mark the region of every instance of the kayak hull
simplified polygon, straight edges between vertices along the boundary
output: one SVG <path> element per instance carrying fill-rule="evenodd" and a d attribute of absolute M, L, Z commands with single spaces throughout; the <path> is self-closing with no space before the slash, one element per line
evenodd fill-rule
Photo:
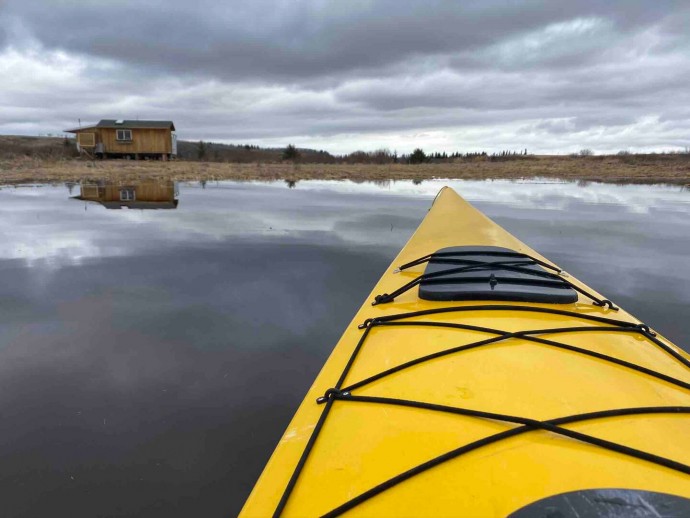
<path fill-rule="evenodd" d="M 661 336 L 648 336 L 635 327 L 641 322 L 625 311 L 593 305 L 593 300 L 580 294 L 574 304 L 475 301 L 453 302 L 421 300 L 414 288 L 387 304 L 370 305 L 376 295 L 392 292 L 421 273 L 423 265 L 395 274 L 395 267 L 443 248 L 460 246 L 505 247 L 553 264 L 503 229 L 449 189 L 442 190 L 426 218 L 368 296 L 321 370 L 284 434 L 245 505 L 241 516 L 321 516 L 379 487 L 390 485 L 346 510 L 354 516 L 506 516 L 531 503 L 567 492 L 603 488 L 636 489 L 689 497 L 690 477 L 685 473 L 547 429 L 530 427 L 519 433 L 509 432 L 525 424 L 444 411 L 445 407 L 543 421 L 617 409 L 690 406 L 690 390 L 680 384 L 625 366 L 630 363 L 674 380 L 689 382 L 688 367 L 676 358 L 688 356 Z M 572 435 L 581 434 L 690 465 L 690 421 L 688 414 L 668 412 L 596 417 L 563 425 Z M 404 368 L 360 386 L 356 384 L 434 353 L 439 356 Z M 502 433 L 509 436 L 451 455 L 461 449 Z M 444 407 L 432 409 L 392 403 L 389 399 Z M 597 319 L 608 319 L 630 325 L 623 331 Z M 336 392 L 317 402 L 328 390 L 355 387 L 346 395 Z M 531 330 L 543 331 L 534 335 L 540 342 L 513 334 Z M 603 297 L 575 279 L 567 278 L 596 297 Z M 580 327 L 598 328 L 587 331 L 548 331 Z M 613 363 L 600 356 L 614 357 L 624 363 Z M 400 476 L 413 470 L 420 471 L 400 480 Z M 565 349 L 547 342 L 565 344 Z"/>

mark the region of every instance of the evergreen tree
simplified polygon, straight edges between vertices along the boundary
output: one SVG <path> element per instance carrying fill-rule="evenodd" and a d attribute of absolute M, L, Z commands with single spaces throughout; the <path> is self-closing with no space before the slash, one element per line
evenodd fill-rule
<path fill-rule="evenodd" d="M 299 151 L 297 149 L 293 144 L 289 144 L 285 149 L 283 152 L 283 159 L 286 160 L 291 160 L 293 161 L 299 159 L 300 155 Z"/>
<path fill-rule="evenodd" d="M 203 140 L 200 140 L 197 145 L 197 159 L 202 160 L 206 157 L 208 146 Z"/>
<path fill-rule="evenodd" d="M 416 148 L 410 156 L 408 161 L 412 164 L 417 164 L 422 163 L 426 161 L 427 157 L 423 150 L 420 148 Z"/>

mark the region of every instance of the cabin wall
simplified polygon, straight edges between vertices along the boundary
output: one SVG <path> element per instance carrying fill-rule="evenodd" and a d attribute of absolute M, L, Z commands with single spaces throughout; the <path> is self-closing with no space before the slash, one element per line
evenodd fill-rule
<path fill-rule="evenodd" d="M 174 182 L 164 183 L 151 182 L 151 183 L 142 182 L 129 185 L 124 184 L 120 185 L 109 185 L 105 186 L 105 194 L 101 201 L 120 201 L 120 191 L 123 189 L 130 189 L 135 191 L 135 197 L 137 201 L 164 202 L 174 200 Z"/>
<path fill-rule="evenodd" d="M 105 153 L 120 154 L 172 154 L 171 129 L 154 129 L 132 128 L 132 141 L 118 141 L 116 138 L 116 129 L 112 128 L 98 128 L 98 141 L 103 143 Z"/>
<path fill-rule="evenodd" d="M 134 190 L 136 201 L 163 202 L 173 201 L 175 196 L 175 189 L 174 182 L 171 181 L 167 182 L 134 182 L 130 184 L 123 183 L 119 185 L 82 185 L 82 198 L 86 200 L 105 202 L 120 202 L 120 191 L 123 189 Z"/>

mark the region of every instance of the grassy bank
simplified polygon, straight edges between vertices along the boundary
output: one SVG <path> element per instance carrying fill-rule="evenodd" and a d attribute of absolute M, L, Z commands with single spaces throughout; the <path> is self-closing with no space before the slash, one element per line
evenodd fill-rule
<path fill-rule="evenodd" d="M 244 164 L 184 161 L 167 162 L 114 160 L 92 161 L 78 159 L 21 157 L 9 159 L 0 159 L 0 184 L 12 184 L 32 182 L 43 183 L 104 179 L 114 181 L 140 178 L 184 180 L 287 180 L 322 179 L 363 181 L 368 180 L 421 180 L 435 178 L 474 179 L 516 179 L 541 178 L 619 183 L 662 183 L 690 185 L 690 155 L 640 155 L 577 157 L 565 156 L 535 156 L 528 159 L 504 161 L 470 160 L 412 165 L 408 164 L 338 164 L 248 163 Z"/>

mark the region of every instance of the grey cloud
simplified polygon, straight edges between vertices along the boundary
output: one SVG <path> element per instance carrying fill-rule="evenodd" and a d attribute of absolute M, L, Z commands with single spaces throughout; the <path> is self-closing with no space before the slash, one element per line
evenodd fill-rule
<path fill-rule="evenodd" d="M 181 2 L 22 2 L 10 0 L 0 7 L 0 66 L 6 77 L 0 79 L 0 133 L 42 133 L 74 126 L 78 117 L 87 122 L 107 117 L 174 118 L 181 138 L 283 145 L 288 141 L 340 150 L 378 147 L 400 139 L 399 151 L 414 146 L 413 137 L 423 146 L 427 133 L 444 134 L 441 145 L 451 149 L 479 146 L 491 149 L 512 145 L 547 151 L 567 151 L 578 145 L 615 147 L 687 146 L 681 135 L 687 125 L 690 37 L 685 30 L 690 19 L 690 6 L 685 2 L 666 2 L 662 10 L 656 1 L 491 1 L 469 4 L 449 1 L 271 2 L 264 0 L 249 3 Z"/>
<path fill-rule="evenodd" d="M 533 129 L 545 131 L 552 134 L 566 134 L 584 131 L 597 127 L 605 127 L 609 128 L 621 126 L 626 126 L 635 123 L 636 118 L 623 112 L 621 113 L 610 113 L 600 114 L 594 113 L 584 116 L 580 116 L 564 119 L 556 119 L 540 122 L 535 125 Z"/>
<path fill-rule="evenodd" d="M 481 51 L 499 42 L 579 17 L 604 17 L 623 30 L 652 25 L 666 15 L 654 2 L 527 2 L 519 5 L 511 2 L 493 1 L 471 6 L 449 1 L 399 2 L 390 0 L 342 5 L 305 1 L 277 3 L 264 0 L 248 3 L 182 2 L 52 3 L 49 10 L 40 2 L 8 2 L 8 17 L 20 20 L 27 33 L 47 46 L 170 72 L 208 75 L 233 80 L 288 78 L 298 81 L 311 77 L 337 75 L 401 63 L 415 56 L 445 56 L 471 51 Z"/>

